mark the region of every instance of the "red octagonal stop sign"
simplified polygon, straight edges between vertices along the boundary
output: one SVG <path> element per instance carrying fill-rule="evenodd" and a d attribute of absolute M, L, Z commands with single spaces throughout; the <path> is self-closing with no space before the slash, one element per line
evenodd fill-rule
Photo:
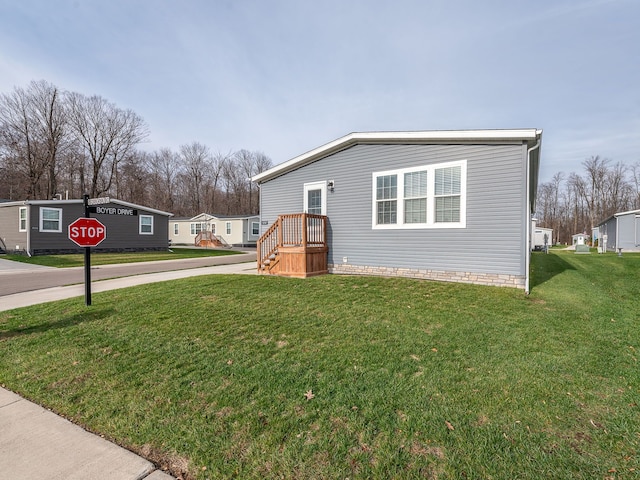
<path fill-rule="evenodd" d="M 68 238 L 81 247 L 95 247 L 106 238 L 106 228 L 99 220 L 92 218 L 78 218 L 68 226 Z"/>

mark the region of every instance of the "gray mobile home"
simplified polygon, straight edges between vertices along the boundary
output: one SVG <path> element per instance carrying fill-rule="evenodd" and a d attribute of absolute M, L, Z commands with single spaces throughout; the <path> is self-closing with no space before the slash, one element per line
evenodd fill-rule
<path fill-rule="evenodd" d="M 260 186 L 261 231 L 265 234 L 282 215 L 301 212 L 326 216 L 327 271 L 331 273 L 397 276 L 516 287 L 529 291 L 530 230 L 537 186 L 542 131 L 537 129 L 506 130 L 433 131 L 352 133 L 252 177 Z M 268 250 L 272 262 L 277 255 L 277 245 Z"/>
<path fill-rule="evenodd" d="M 630 252 L 640 252 L 640 210 L 634 210 L 632 211 L 620 212 L 615 214 L 602 222 L 597 226 L 597 235 L 603 244 L 606 237 L 606 249 L 610 251 L 615 251 L 619 249 Z M 599 244 L 600 248 L 603 245 Z"/>
<path fill-rule="evenodd" d="M 0 250 L 33 255 L 59 253 L 74 253 L 84 251 L 68 238 L 68 225 L 77 219 L 84 216 L 84 204 L 81 198 L 71 200 L 32 200 L 0 203 Z M 115 199 L 105 199 L 107 202 L 95 206 L 96 213 L 90 214 L 106 226 L 107 238 L 92 250 L 96 252 L 123 251 L 165 250 L 168 246 L 168 220 L 173 214 Z"/>

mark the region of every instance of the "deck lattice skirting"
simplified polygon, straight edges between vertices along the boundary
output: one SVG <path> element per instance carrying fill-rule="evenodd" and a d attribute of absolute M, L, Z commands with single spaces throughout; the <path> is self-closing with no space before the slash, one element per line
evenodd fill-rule
<path fill-rule="evenodd" d="M 525 280 L 524 276 L 470 272 L 457 272 L 422 269 L 399 268 L 393 267 L 364 266 L 344 264 L 328 264 L 329 273 L 335 274 L 354 275 L 366 275 L 392 277 L 401 277 L 441 281 L 465 283 L 493 286 L 513 287 L 523 289 L 525 288 Z"/>

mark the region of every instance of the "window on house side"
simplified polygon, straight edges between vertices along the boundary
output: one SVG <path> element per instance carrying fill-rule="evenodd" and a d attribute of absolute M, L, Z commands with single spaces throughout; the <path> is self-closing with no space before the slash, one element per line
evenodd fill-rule
<path fill-rule="evenodd" d="M 373 229 L 406 228 L 466 228 L 466 160 L 458 161 L 373 173 L 373 201 L 372 224 Z"/>
<path fill-rule="evenodd" d="M 191 223 L 190 226 L 190 231 L 191 235 L 198 235 L 202 230 L 202 223 Z"/>
<path fill-rule="evenodd" d="M 260 231 L 260 226 L 259 222 L 252 222 L 252 235 L 254 236 L 258 236 Z"/>
<path fill-rule="evenodd" d="M 27 229 L 27 207 L 20 207 L 19 210 L 19 231 L 24 233 Z"/>
<path fill-rule="evenodd" d="M 174 235 L 179 235 L 179 225 L 180 224 L 176 223 L 174 225 Z"/>
<path fill-rule="evenodd" d="M 417 171 L 404 173 L 404 223 L 421 223 L 423 224 L 427 222 L 427 171 Z"/>
<path fill-rule="evenodd" d="M 461 166 L 452 166 L 454 167 L 439 168 L 435 169 L 435 222 L 439 223 L 448 222 L 460 222 L 460 204 L 461 182 Z"/>
<path fill-rule="evenodd" d="M 226 222 L 226 233 L 227 235 L 231 235 L 231 222 Z"/>
<path fill-rule="evenodd" d="M 145 215 L 139 215 L 139 234 L 144 235 L 153 235 L 153 216 Z"/>
<path fill-rule="evenodd" d="M 397 221 L 397 175 L 386 175 L 377 177 L 376 182 L 376 200 L 377 222 L 379 224 L 395 224 Z"/>
<path fill-rule="evenodd" d="M 57 208 L 53 208 L 41 207 L 40 210 L 39 228 L 41 232 L 54 232 L 58 233 L 62 232 L 62 209 Z"/>

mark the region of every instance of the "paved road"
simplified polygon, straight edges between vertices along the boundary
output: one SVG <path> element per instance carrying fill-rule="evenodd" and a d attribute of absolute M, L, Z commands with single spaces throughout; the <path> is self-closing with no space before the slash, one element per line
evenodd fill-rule
<path fill-rule="evenodd" d="M 84 283 L 84 267 L 62 268 L 41 267 L 0 259 L 0 297 L 13 294 L 69 285 Z M 165 272 L 232 264 L 253 261 L 257 258 L 255 253 L 242 253 L 244 254 L 186 259 L 99 266 L 91 267 L 91 281 L 133 276 L 152 273 Z"/>

